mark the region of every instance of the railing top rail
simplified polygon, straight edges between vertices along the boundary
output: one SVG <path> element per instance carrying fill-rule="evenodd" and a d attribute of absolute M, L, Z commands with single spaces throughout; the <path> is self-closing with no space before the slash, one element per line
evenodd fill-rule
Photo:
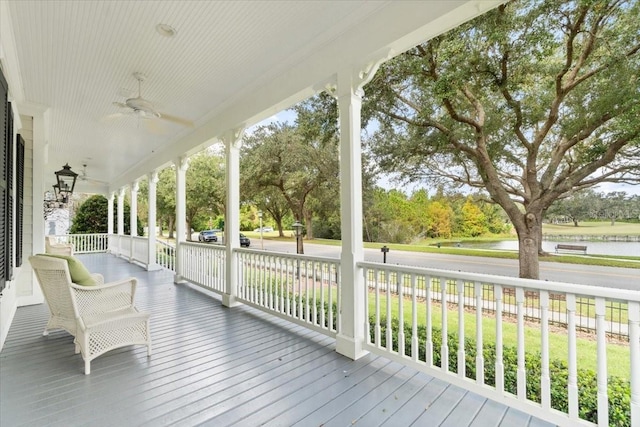
<path fill-rule="evenodd" d="M 267 251 L 260 250 L 247 248 L 236 248 L 233 252 L 246 253 L 250 253 L 260 255 L 270 256 L 294 260 L 322 262 L 336 264 L 340 264 L 340 258 L 328 257 L 314 256 L 302 254 L 294 254 L 282 252 L 272 251 L 271 250 Z"/>
<path fill-rule="evenodd" d="M 221 251 L 225 250 L 225 246 L 224 245 L 199 242 L 187 241 L 185 241 L 180 243 L 181 246 L 194 247 L 201 247 L 199 248 L 205 247 L 210 248 L 214 250 L 221 250 Z"/>
<path fill-rule="evenodd" d="M 566 293 L 594 297 L 602 297 L 611 300 L 619 300 L 640 302 L 640 291 L 614 288 L 608 288 L 543 280 L 528 279 L 458 271 L 418 267 L 393 264 L 388 264 L 373 262 L 358 262 L 358 267 L 363 268 L 387 270 L 402 273 L 416 274 L 465 280 L 469 281 L 493 284 L 511 287 L 518 287 L 560 293 Z"/>

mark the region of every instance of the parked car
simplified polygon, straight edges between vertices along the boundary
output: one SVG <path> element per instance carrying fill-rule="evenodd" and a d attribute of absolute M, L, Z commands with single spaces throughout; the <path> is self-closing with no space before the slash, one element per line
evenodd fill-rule
<path fill-rule="evenodd" d="M 262 227 L 262 232 L 272 232 L 273 230 L 273 228 L 271 227 Z M 261 230 L 260 228 L 256 228 L 255 230 L 254 228 L 254 232 L 260 232 Z"/>
<path fill-rule="evenodd" d="M 218 238 L 215 230 L 204 230 L 199 233 L 198 237 L 198 241 L 203 242 L 217 242 Z"/>
<path fill-rule="evenodd" d="M 249 247 L 250 245 L 250 239 L 244 235 L 245 234 L 240 233 L 240 246 L 243 247 Z"/>

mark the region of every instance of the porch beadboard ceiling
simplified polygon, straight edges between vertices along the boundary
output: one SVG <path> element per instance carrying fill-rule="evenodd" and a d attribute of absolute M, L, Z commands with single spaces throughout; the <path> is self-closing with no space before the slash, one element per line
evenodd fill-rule
<path fill-rule="evenodd" d="M 26 110 L 40 107 L 49 109 L 47 169 L 45 175 L 47 188 L 55 170 L 68 162 L 77 173 L 86 162 L 90 178 L 108 182 L 112 191 L 185 152 L 193 152 L 211 143 L 211 139 L 232 128 L 251 125 L 310 95 L 339 70 L 363 65 L 377 57 L 400 52 L 496 6 L 500 1 L 231 1 L 31 1 L 1 0 L 5 28 L 2 33 L 3 69 L 8 76 L 12 98 Z M 142 97 L 153 102 L 158 111 L 195 122 L 193 128 L 162 120 L 145 121 L 132 116 L 110 117 L 123 110 L 112 104 L 137 96 L 138 89 L 133 72 L 145 73 L 147 79 L 142 84 Z M 174 38 L 162 37 L 154 28 L 160 23 L 172 25 L 178 32 Z M 92 190 L 85 182 L 79 184 L 81 190 Z"/>

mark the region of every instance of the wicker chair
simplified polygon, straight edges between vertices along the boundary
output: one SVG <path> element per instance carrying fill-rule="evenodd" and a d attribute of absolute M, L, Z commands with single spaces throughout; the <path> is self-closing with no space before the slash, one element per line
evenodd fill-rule
<path fill-rule="evenodd" d="M 74 249 L 74 244 L 63 244 L 57 243 L 55 237 L 51 236 L 45 236 L 45 252 L 49 254 L 67 255 L 69 256 L 73 255 Z"/>
<path fill-rule="evenodd" d="M 151 356 L 151 343 L 148 313 L 139 312 L 134 305 L 135 290 L 137 281 L 135 277 L 104 284 L 101 275 L 92 275 L 98 283 L 94 286 L 82 286 L 72 283 L 66 259 L 55 258 L 44 255 L 36 255 L 29 258 L 50 310 L 50 318 L 45 329 L 44 336 L 51 329 L 62 328 L 75 337 L 75 354 L 80 352 L 85 363 L 85 375 L 90 374 L 90 361 L 110 350 L 130 345 L 147 345 L 147 355 Z"/>

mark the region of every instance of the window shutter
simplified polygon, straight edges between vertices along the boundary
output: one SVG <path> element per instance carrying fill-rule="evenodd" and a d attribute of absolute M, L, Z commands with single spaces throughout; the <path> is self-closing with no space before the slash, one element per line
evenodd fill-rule
<path fill-rule="evenodd" d="M 24 218 L 24 168 L 25 142 L 21 135 L 18 135 L 17 142 L 16 189 L 17 206 L 16 207 L 16 267 L 20 267 L 22 264 L 23 248 Z"/>
<path fill-rule="evenodd" d="M 13 156 L 14 152 L 13 137 L 13 116 L 11 107 L 11 103 L 7 103 L 7 117 L 6 170 L 5 180 L 6 180 L 6 202 L 5 252 L 5 278 L 8 282 L 13 279 L 13 235 L 13 227 L 14 221 L 13 208 L 14 204 L 13 187 L 13 175 L 14 161 Z"/>
<path fill-rule="evenodd" d="M 7 198 L 6 200 L 7 190 L 6 174 L 7 164 L 7 149 L 10 139 L 8 135 L 8 117 L 10 113 L 8 107 L 8 85 L 2 73 L 0 71 L 0 136 L 2 144 L 0 144 L 0 291 L 3 290 L 6 284 L 6 254 L 11 251 L 8 251 L 5 244 L 6 232 Z"/>

